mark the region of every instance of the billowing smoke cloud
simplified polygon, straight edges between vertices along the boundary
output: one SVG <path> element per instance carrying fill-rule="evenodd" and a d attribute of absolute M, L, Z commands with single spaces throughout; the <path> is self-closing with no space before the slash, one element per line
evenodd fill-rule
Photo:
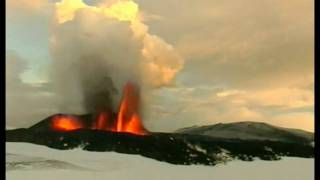
<path fill-rule="evenodd" d="M 136 83 L 145 91 L 158 87 L 171 85 L 174 80 L 175 76 L 183 66 L 183 59 L 175 52 L 174 48 L 159 37 L 149 34 L 147 26 L 142 23 L 139 13 L 138 5 L 131 1 L 106 2 L 96 6 L 88 6 L 80 0 L 64 0 L 56 4 L 55 15 L 50 39 L 51 53 L 54 61 L 51 71 L 52 80 L 56 84 L 55 89 L 61 97 L 68 99 L 68 101 L 61 101 L 60 107 L 62 112 L 68 111 L 68 105 L 64 102 L 77 101 L 82 101 L 87 112 L 92 112 L 96 110 L 103 109 L 117 108 L 122 89 L 125 83 L 129 81 Z M 144 96 L 149 93 L 143 93 Z"/>

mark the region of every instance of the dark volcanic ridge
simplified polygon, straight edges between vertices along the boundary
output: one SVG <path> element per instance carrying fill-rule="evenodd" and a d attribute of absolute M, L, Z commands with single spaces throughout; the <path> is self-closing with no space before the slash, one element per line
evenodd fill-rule
<path fill-rule="evenodd" d="M 192 134 L 201 135 L 219 138 L 233 139 L 254 140 L 267 140 L 289 142 L 301 142 L 310 143 L 314 141 L 314 133 L 308 132 L 303 130 L 286 128 L 274 126 L 263 122 L 254 122 L 247 121 L 243 122 L 225 123 L 220 123 L 212 125 L 202 126 L 194 126 L 180 129 L 175 132 L 185 134 Z"/>
<path fill-rule="evenodd" d="M 57 131 L 50 128 L 50 116 L 44 120 L 29 128 L 24 128 L 6 131 L 6 142 L 25 142 L 48 146 L 52 148 L 64 150 L 78 148 L 89 151 L 105 152 L 112 151 L 120 153 L 133 154 L 138 154 L 142 156 L 174 164 L 180 164 L 187 165 L 194 164 L 213 165 L 236 159 L 247 161 L 251 161 L 257 158 L 265 160 L 279 160 L 283 156 L 310 158 L 314 157 L 314 149 L 309 140 L 305 140 L 296 141 L 283 139 L 279 140 L 257 139 L 245 139 L 213 137 L 205 135 L 182 133 L 162 133 L 154 132 L 147 135 L 138 135 L 127 133 L 114 132 L 88 129 L 80 129 L 69 131 Z M 81 118 L 90 119 L 91 115 L 85 115 Z"/>

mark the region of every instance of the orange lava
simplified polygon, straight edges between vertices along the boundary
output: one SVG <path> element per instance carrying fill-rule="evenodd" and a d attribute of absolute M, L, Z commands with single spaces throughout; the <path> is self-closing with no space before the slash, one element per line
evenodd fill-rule
<path fill-rule="evenodd" d="M 96 119 L 92 128 L 94 129 L 103 130 L 105 129 L 107 125 L 109 120 L 110 120 L 110 116 L 109 113 L 104 112 L 100 112 L 97 117 L 97 119 Z"/>
<path fill-rule="evenodd" d="M 123 96 L 120 105 L 118 114 L 115 118 L 115 115 L 112 115 L 111 111 L 100 111 L 93 121 L 91 126 L 87 127 L 83 125 L 83 121 L 73 116 L 63 115 L 54 116 L 52 119 L 52 125 L 53 129 L 63 131 L 67 131 L 84 128 L 87 129 L 93 129 L 109 131 L 118 132 L 125 132 L 140 135 L 147 135 L 148 131 L 144 127 L 140 118 L 139 113 L 140 98 L 138 89 L 132 83 L 128 82 L 124 87 Z"/>
<path fill-rule="evenodd" d="M 147 134 L 147 132 L 143 126 L 139 115 L 139 99 L 140 101 L 139 93 L 137 89 L 131 82 L 127 83 L 125 87 L 124 86 L 123 98 L 121 102 L 119 112 L 116 123 L 116 131 L 119 132 L 126 132 L 143 135 Z"/>
<path fill-rule="evenodd" d="M 58 116 L 54 116 L 52 120 L 52 124 L 54 129 L 64 131 L 69 131 L 77 129 L 79 129 L 83 128 L 83 126 L 80 122 L 80 121 L 75 118 L 71 116 L 61 115 L 56 115 Z"/>

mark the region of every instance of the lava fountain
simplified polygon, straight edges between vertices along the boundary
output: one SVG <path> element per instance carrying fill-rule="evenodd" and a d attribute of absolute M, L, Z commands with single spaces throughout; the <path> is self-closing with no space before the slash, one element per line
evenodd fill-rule
<path fill-rule="evenodd" d="M 55 116 L 51 119 L 52 129 L 60 131 L 69 131 L 79 129 L 92 129 L 109 131 L 116 132 L 123 132 L 135 134 L 140 135 L 146 135 L 150 133 L 144 128 L 142 123 L 139 110 L 140 110 L 140 97 L 138 88 L 132 83 L 128 82 L 124 87 L 123 92 L 122 101 L 121 99 L 119 110 L 117 115 L 111 111 L 106 110 L 102 111 L 99 111 L 97 116 L 93 119 L 91 126 L 86 125 L 80 119 L 73 116 L 63 115 Z"/>
<path fill-rule="evenodd" d="M 65 131 L 69 131 L 79 129 L 84 128 L 84 127 L 81 121 L 80 121 L 76 118 L 72 116 L 64 115 L 56 115 L 58 116 L 54 116 L 51 120 L 53 126 L 55 130 Z"/>
<path fill-rule="evenodd" d="M 141 120 L 139 114 L 139 99 L 140 101 L 139 93 L 137 89 L 131 82 L 127 83 L 125 87 L 124 86 L 123 98 L 120 105 L 119 113 L 117 118 L 116 129 L 117 132 L 128 132 L 140 134 L 145 134 L 146 132 L 141 122 Z"/>

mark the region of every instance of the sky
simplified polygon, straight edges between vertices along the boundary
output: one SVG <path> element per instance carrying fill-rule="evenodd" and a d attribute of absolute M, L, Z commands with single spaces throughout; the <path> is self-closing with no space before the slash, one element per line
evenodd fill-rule
<path fill-rule="evenodd" d="M 170 131 L 189 126 L 242 121 L 253 121 L 266 122 L 278 126 L 303 129 L 314 132 L 314 2 L 310 0 L 262 0 L 258 1 L 242 0 L 232 1 L 215 0 L 185 1 L 173 0 L 154 1 L 146 0 L 134 0 L 139 8 L 139 12 L 143 17 L 143 23 L 148 29 L 148 34 L 155 39 L 149 43 L 149 50 L 156 46 L 154 51 L 163 59 L 160 65 L 166 67 L 176 68 L 171 85 L 165 85 L 148 92 L 151 99 L 144 107 L 145 114 L 144 121 L 146 127 L 151 130 L 158 131 Z M 125 37 L 119 32 L 127 32 L 126 25 L 113 25 L 100 26 L 95 20 L 95 16 L 84 16 L 80 13 L 67 23 L 56 28 L 54 22 L 57 0 L 6 0 L 6 83 L 7 97 L 6 120 L 7 126 L 26 127 L 52 114 L 61 112 L 59 105 L 59 99 L 66 99 L 52 90 L 51 80 L 49 75 L 51 64 L 56 61 L 57 53 L 65 52 L 61 49 L 54 49 L 56 41 L 66 43 L 75 42 L 69 37 L 78 38 L 75 34 L 82 32 L 71 27 L 79 27 L 91 33 L 99 33 L 99 37 L 108 39 L 108 33 Z M 97 6 L 102 3 L 111 4 L 117 0 L 85 0 L 87 6 Z M 79 102 L 73 100 L 68 106 L 69 113 L 76 113 Z M 128 53 L 123 49 L 114 46 L 110 48 L 122 54 Z M 98 41 L 89 35 L 88 44 Z M 150 76 L 158 79 L 164 77 L 168 74 Z M 142 42 L 133 42 L 134 47 L 139 47 Z M 178 59 L 184 62 L 172 65 Z"/>

